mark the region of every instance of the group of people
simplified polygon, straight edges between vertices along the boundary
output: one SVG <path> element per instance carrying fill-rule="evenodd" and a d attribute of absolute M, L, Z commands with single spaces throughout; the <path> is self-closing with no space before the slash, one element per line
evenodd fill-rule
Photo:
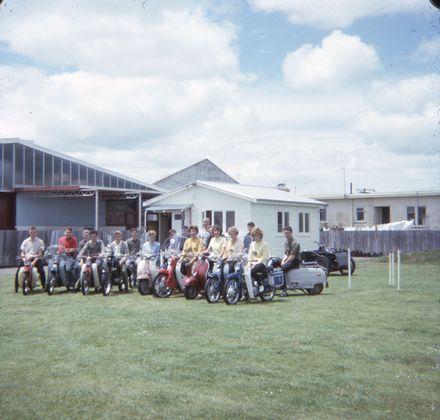
<path fill-rule="evenodd" d="M 184 230 L 179 238 L 174 229 L 170 229 L 168 237 L 162 245 L 156 240 L 157 235 L 154 230 L 148 230 L 147 235 L 147 241 L 142 243 L 138 234 L 138 230 L 134 228 L 130 230 L 130 238 L 126 241 L 122 240 L 122 232 L 115 230 L 113 241 L 108 245 L 113 253 L 121 256 L 120 262 L 122 269 L 126 271 L 126 264 L 127 258 L 142 253 L 156 256 L 156 265 L 160 266 L 160 250 L 166 250 L 180 252 L 181 272 L 185 274 L 201 253 L 219 258 L 233 258 L 247 253 L 252 277 L 259 278 L 260 273 L 264 273 L 270 252 L 268 243 L 263 240 L 263 231 L 252 222 L 247 223 L 248 231 L 241 240 L 238 236 L 240 231 L 234 226 L 228 228 L 228 240 L 223 234 L 221 226 L 215 225 L 211 227 L 209 217 L 202 220 L 202 227 L 199 232 L 198 226 L 193 225 L 188 228 L 188 238 Z M 84 229 L 79 244 L 72 232 L 72 228 L 67 227 L 63 236 L 58 239 L 57 248 L 59 253 L 65 253 L 70 256 L 81 261 L 82 257 L 95 256 L 105 251 L 104 242 L 98 238 L 98 232 L 94 230 Z M 44 251 L 44 243 L 37 235 L 37 228 L 33 226 L 29 228 L 29 236 L 20 246 L 22 260 L 19 264 L 19 268 L 24 264 L 24 260 L 28 258 L 34 259 L 32 263 L 38 270 L 43 288 L 45 288 L 46 278 L 42 259 Z M 281 261 L 281 271 L 286 272 L 299 266 L 300 244 L 293 238 L 293 230 L 289 225 L 282 229 L 286 239 L 284 256 Z M 287 292 L 284 284 L 282 295 L 286 296 Z"/>

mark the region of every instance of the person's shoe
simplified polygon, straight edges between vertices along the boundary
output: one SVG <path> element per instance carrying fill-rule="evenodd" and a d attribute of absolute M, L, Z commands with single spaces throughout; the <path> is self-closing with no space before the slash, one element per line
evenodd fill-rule
<path fill-rule="evenodd" d="M 280 296 L 283 297 L 287 297 L 288 296 L 288 292 L 285 290 L 282 291 Z"/>
<path fill-rule="evenodd" d="M 264 285 L 260 285 L 259 287 L 259 291 L 260 293 L 264 292 Z"/>

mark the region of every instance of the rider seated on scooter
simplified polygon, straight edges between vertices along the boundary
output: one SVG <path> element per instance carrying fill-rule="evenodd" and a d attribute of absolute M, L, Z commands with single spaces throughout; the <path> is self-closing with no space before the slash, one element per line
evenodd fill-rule
<path fill-rule="evenodd" d="M 240 259 L 243 253 L 244 249 L 244 245 L 242 241 L 238 237 L 239 231 L 234 225 L 228 229 L 228 233 L 230 238 L 226 243 L 225 247 L 221 256 L 221 258 L 228 259 L 230 260 L 229 265 L 230 263 L 230 271 L 232 271 L 233 266 L 235 263 L 235 261 Z"/>
<path fill-rule="evenodd" d="M 76 256 L 78 251 L 78 243 L 77 238 L 72 235 L 72 227 L 66 227 L 65 231 L 65 235 L 58 239 L 57 246 L 58 254 L 64 253 L 71 258 L 67 261 L 64 259 L 60 259 L 59 264 L 59 269 L 62 276 L 66 273 L 71 273 L 72 268 L 77 272 L 73 275 L 76 277 L 79 277 L 79 266 L 75 267 Z"/>
<path fill-rule="evenodd" d="M 207 248 L 203 252 L 204 255 L 208 255 L 212 258 L 209 261 L 211 267 L 213 263 L 212 259 L 222 258 L 227 241 L 226 239 L 222 234 L 222 229 L 219 225 L 215 225 L 213 229 L 213 236 L 210 240 Z"/>
<path fill-rule="evenodd" d="M 98 232 L 95 230 L 91 230 L 90 233 L 91 240 L 87 241 L 83 248 L 79 251 L 78 258 L 80 261 L 83 256 L 92 256 L 96 257 L 104 251 L 105 247 L 104 242 L 100 239 L 98 239 Z M 96 262 L 98 269 L 98 273 L 100 273 L 100 267 L 102 263 L 102 260 L 98 258 Z M 82 265 L 86 262 L 82 261 Z"/>
<path fill-rule="evenodd" d="M 37 237 L 37 230 L 35 226 L 31 226 L 29 229 L 29 238 L 25 239 L 22 243 L 20 248 L 21 252 L 21 258 L 19 261 L 17 270 L 16 275 L 16 284 L 18 279 L 18 275 L 20 268 L 24 266 L 24 261 L 27 259 L 32 259 L 32 266 L 36 268 L 39 274 L 42 287 L 44 290 L 46 283 L 46 279 L 43 262 L 42 258 L 45 246 L 43 240 Z"/>
<path fill-rule="evenodd" d="M 263 281 L 267 276 L 266 266 L 269 256 L 269 247 L 267 242 L 263 241 L 263 234 L 262 230 L 258 227 L 254 227 L 251 232 L 251 234 L 254 240 L 250 245 L 249 249 L 248 260 L 248 264 L 251 269 L 251 277 L 257 281 L 259 285 L 259 291 L 261 292 L 264 290 Z"/>
<path fill-rule="evenodd" d="M 122 233 L 119 231 L 114 231 L 114 241 L 110 245 L 110 250 L 114 256 L 120 258 L 119 262 L 121 267 L 122 272 L 126 272 L 126 263 L 129 252 L 128 246 L 126 242 L 122 240 Z"/>
<path fill-rule="evenodd" d="M 202 239 L 198 237 L 198 227 L 194 225 L 189 227 L 189 233 L 190 237 L 185 241 L 182 252 L 180 260 L 181 264 L 181 273 L 185 275 L 187 274 L 188 267 L 191 267 L 193 263 L 197 260 L 198 256 L 204 249 L 204 244 Z"/>
<path fill-rule="evenodd" d="M 143 245 L 141 249 L 142 254 L 145 255 L 149 255 L 153 256 L 154 254 L 155 258 L 156 266 L 159 267 L 160 265 L 160 243 L 156 241 L 156 237 L 157 235 L 155 231 L 150 229 L 147 233 L 147 240 Z"/>
<path fill-rule="evenodd" d="M 294 239 L 293 234 L 293 230 L 291 226 L 287 226 L 282 229 L 286 239 L 285 248 L 285 253 L 281 262 L 281 270 L 285 273 L 291 270 L 299 267 L 300 263 L 300 257 L 299 259 L 300 251 L 300 246 L 298 242 Z M 283 297 L 287 297 L 286 283 L 285 276 L 281 296 Z"/>

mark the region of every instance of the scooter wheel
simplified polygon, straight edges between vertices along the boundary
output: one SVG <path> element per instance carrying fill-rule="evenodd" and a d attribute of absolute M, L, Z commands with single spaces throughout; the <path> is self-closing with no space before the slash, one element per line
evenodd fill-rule
<path fill-rule="evenodd" d="M 184 294 L 186 299 L 191 300 L 195 299 L 196 298 L 198 294 L 198 290 L 196 286 L 187 286 L 189 287 L 185 287 Z"/>
<path fill-rule="evenodd" d="M 150 288 L 147 280 L 139 280 L 138 283 L 138 290 L 141 295 L 148 295 L 150 292 Z"/>

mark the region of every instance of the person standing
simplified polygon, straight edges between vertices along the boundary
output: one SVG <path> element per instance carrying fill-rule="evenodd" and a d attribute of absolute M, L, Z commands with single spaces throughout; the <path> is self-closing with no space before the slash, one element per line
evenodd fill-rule
<path fill-rule="evenodd" d="M 210 219 L 208 218 L 204 218 L 202 222 L 202 227 L 199 236 L 202 240 L 204 244 L 204 248 L 206 248 L 210 245 L 209 244 L 211 238 L 211 234 L 209 230 L 210 226 Z"/>
<path fill-rule="evenodd" d="M 18 267 L 16 274 L 16 284 L 18 280 L 18 274 L 21 267 L 24 266 L 24 260 L 28 259 L 32 259 L 32 266 L 36 268 L 40 276 L 40 279 L 43 290 L 45 289 L 46 285 L 46 276 L 44 270 L 44 265 L 42 259 L 45 247 L 43 240 L 37 237 L 38 232 L 36 226 L 31 226 L 28 231 L 29 237 L 23 241 L 20 247 L 21 253 L 21 258 L 19 262 Z"/>
<path fill-rule="evenodd" d="M 253 240 L 252 233 L 251 235 L 252 230 L 255 226 L 255 223 L 251 221 L 247 224 L 248 233 L 244 236 L 243 241 L 244 251 L 247 252 L 249 251 L 250 244 L 251 244 Z"/>
<path fill-rule="evenodd" d="M 288 296 L 286 285 L 286 273 L 291 270 L 299 267 L 300 263 L 300 257 L 299 259 L 300 251 L 300 246 L 298 242 L 294 239 L 293 234 L 293 230 L 291 226 L 287 226 L 282 229 L 286 239 L 285 246 L 285 252 L 281 262 L 281 269 L 284 274 L 284 282 L 281 296 L 284 297 Z"/>

